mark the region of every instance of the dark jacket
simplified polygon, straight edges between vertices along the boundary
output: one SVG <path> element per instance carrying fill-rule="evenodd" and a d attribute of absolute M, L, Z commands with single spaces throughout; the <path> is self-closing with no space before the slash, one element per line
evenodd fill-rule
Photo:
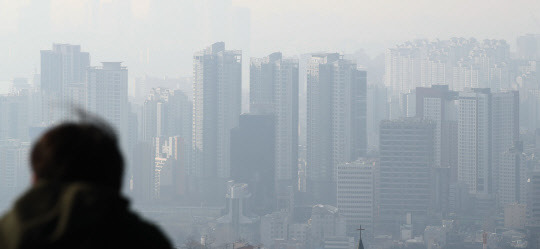
<path fill-rule="evenodd" d="M 42 182 L 36 184 L 17 201 L 11 211 L 0 219 L 0 249 L 55 248 L 171 248 L 170 244 L 163 234 L 157 227 L 142 220 L 132 212 L 128 210 L 128 201 L 122 197 L 116 190 L 84 183 L 57 184 Z"/>

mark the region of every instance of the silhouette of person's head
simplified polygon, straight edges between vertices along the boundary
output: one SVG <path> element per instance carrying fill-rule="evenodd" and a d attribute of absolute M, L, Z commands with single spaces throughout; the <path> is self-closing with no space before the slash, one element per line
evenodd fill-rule
<path fill-rule="evenodd" d="M 119 190 L 122 183 L 122 177 L 124 165 L 123 158 L 119 149 L 117 139 L 113 130 L 105 124 L 91 123 L 64 123 L 50 129 L 37 141 L 32 150 L 31 155 L 31 165 L 35 180 L 39 181 L 43 180 L 55 182 L 66 183 L 80 181 L 101 185 L 105 185 Z"/>

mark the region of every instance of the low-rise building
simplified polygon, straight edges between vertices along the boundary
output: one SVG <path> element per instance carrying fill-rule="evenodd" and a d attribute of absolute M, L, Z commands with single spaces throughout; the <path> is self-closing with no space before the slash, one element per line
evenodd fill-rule
<path fill-rule="evenodd" d="M 525 204 L 519 204 L 515 203 L 513 204 L 509 204 L 504 207 L 504 224 L 505 228 L 512 229 L 524 229 L 526 225 L 527 219 L 527 217 L 526 212 L 527 208 Z"/>

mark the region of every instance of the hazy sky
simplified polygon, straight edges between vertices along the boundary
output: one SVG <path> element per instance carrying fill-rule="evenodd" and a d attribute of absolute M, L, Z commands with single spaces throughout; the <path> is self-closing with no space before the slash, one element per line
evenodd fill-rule
<path fill-rule="evenodd" d="M 334 51 L 351 53 L 359 49 L 366 49 L 371 56 L 384 52 L 385 48 L 407 40 L 418 38 L 443 39 L 455 36 L 466 37 L 506 39 L 513 45 L 517 36 L 527 33 L 540 33 L 540 1 L 528 0 L 503 1 L 477 0 L 457 0 L 451 1 L 429 0 L 414 1 L 398 0 L 366 1 L 328 0 L 224 0 L 54 0 L 0 0 L 0 58 L 0 80 L 8 80 L 16 76 L 29 77 L 34 70 L 39 70 L 39 49 L 50 49 L 52 42 L 81 44 L 83 50 L 91 53 L 93 65 L 105 60 L 122 61 L 130 70 L 130 74 L 135 76 L 147 74 L 172 77 L 192 74 L 192 53 L 218 40 L 225 40 L 229 49 L 243 49 L 250 52 L 250 56 L 262 56 L 281 49 L 286 56 L 317 51 Z"/>

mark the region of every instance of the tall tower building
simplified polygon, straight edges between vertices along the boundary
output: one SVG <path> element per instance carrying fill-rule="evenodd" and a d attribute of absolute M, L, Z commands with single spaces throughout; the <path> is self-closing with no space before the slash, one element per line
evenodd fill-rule
<path fill-rule="evenodd" d="M 459 98 L 458 125 L 458 181 L 467 184 L 470 193 L 493 197 L 498 192 L 499 184 L 499 171 L 506 152 L 514 146 L 519 139 L 519 93 L 514 91 L 491 93 L 490 89 L 473 89 L 461 93 Z"/>
<path fill-rule="evenodd" d="M 380 176 L 379 193 L 380 197 L 379 212 L 380 228 L 387 232 L 395 232 L 399 225 L 404 224 L 407 213 L 412 215 L 414 229 L 423 230 L 423 226 L 432 202 L 434 142 L 434 136 L 435 126 L 434 122 L 413 118 L 380 122 Z"/>
<path fill-rule="evenodd" d="M 341 55 L 335 53 L 313 55 L 309 63 L 307 74 L 307 190 L 314 198 L 314 202 L 335 203 L 335 185 L 337 165 L 346 162 L 351 162 L 364 155 L 366 151 L 367 142 L 366 119 L 366 95 L 367 91 L 366 80 L 366 71 L 359 70 L 353 62 L 343 59 Z"/>
<path fill-rule="evenodd" d="M 492 183 L 490 187 L 492 193 L 497 193 L 500 187 L 499 184 L 500 169 L 502 166 L 505 154 L 517 144 L 519 140 L 519 91 L 503 91 L 503 92 L 492 93 L 491 122 L 492 133 L 491 138 L 491 148 L 492 158 L 491 162 L 492 174 Z"/>
<path fill-rule="evenodd" d="M 46 124 L 56 122 L 64 118 L 67 113 L 72 98 L 70 89 L 74 87 L 72 84 L 76 84 L 87 83 L 86 71 L 90 64 L 90 57 L 88 52 L 81 52 L 80 45 L 58 44 L 53 44 L 52 50 L 41 50 L 41 83 L 43 120 Z"/>
<path fill-rule="evenodd" d="M 448 204 L 450 184 L 457 182 L 457 128 L 458 124 L 457 117 L 457 106 L 458 92 L 450 91 L 448 85 L 433 85 L 429 88 L 420 87 L 416 88 L 416 117 L 426 120 L 431 121 L 435 124 L 434 137 L 434 180 L 435 178 L 434 186 L 435 190 L 434 197 L 434 206 L 437 211 L 447 212 Z"/>
<path fill-rule="evenodd" d="M 200 187 L 203 192 L 212 193 L 219 197 L 224 196 L 215 192 L 217 188 L 217 179 L 230 177 L 230 135 L 231 129 L 238 126 L 238 121 L 241 110 L 241 72 L 242 58 L 241 51 L 225 50 L 224 42 L 217 42 L 204 50 L 194 54 L 193 60 L 194 64 L 193 99 L 193 126 L 192 141 L 194 165 L 192 174 L 196 175 L 201 181 Z"/>
<path fill-rule="evenodd" d="M 129 155 L 135 145 L 130 143 L 130 136 L 128 120 L 130 113 L 128 99 L 128 72 L 127 68 L 121 65 L 121 62 L 102 62 L 102 66 L 88 68 L 87 77 L 87 110 L 98 115 L 107 121 L 115 130 L 118 135 L 118 141 L 121 149 L 124 155 Z M 126 168 L 124 176 L 124 188 L 129 187 L 129 182 L 133 173 L 131 168 Z M 128 161 L 125 165 L 132 165 Z"/>
<path fill-rule="evenodd" d="M 121 62 L 102 62 L 102 67 L 92 67 L 88 69 L 87 98 L 87 106 L 89 110 L 99 115 L 112 124 L 118 133 L 127 131 L 127 123 L 129 106 L 128 103 L 128 72 L 127 68 L 121 65 Z"/>
<path fill-rule="evenodd" d="M 507 204 L 518 203 L 526 204 L 527 195 L 527 191 L 526 187 L 528 175 L 527 174 L 527 158 L 523 151 L 523 142 L 518 142 L 511 148 L 500 156 L 500 162 L 498 170 L 498 180 L 499 184 L 497 194 L 498 206 L 503 209 Z"/>
<path fill-rule="evenodd" d="M 252 58 L 250 70 L 250 111 L 254 114 L 272 114 L 275 118 L 275 130 L 273 131 L 275 138 L 275 175 L 276 187 L 296 186 L 298 175 L 298 153 L 299 91 L 299 65 L 297 60 L 291 59 L 283 59 L 281 53 L 277 52 L 263 58 Z"/>
<path fill-rule="evenodd" d="M 476 194 L 489 195 L 490 178 L 491 142 L 491 94 L 489 89 L 473 89 L 465 92 L 460 92 L 458 110 L 458 181 L 467 185 L 471 194 Z"/>

